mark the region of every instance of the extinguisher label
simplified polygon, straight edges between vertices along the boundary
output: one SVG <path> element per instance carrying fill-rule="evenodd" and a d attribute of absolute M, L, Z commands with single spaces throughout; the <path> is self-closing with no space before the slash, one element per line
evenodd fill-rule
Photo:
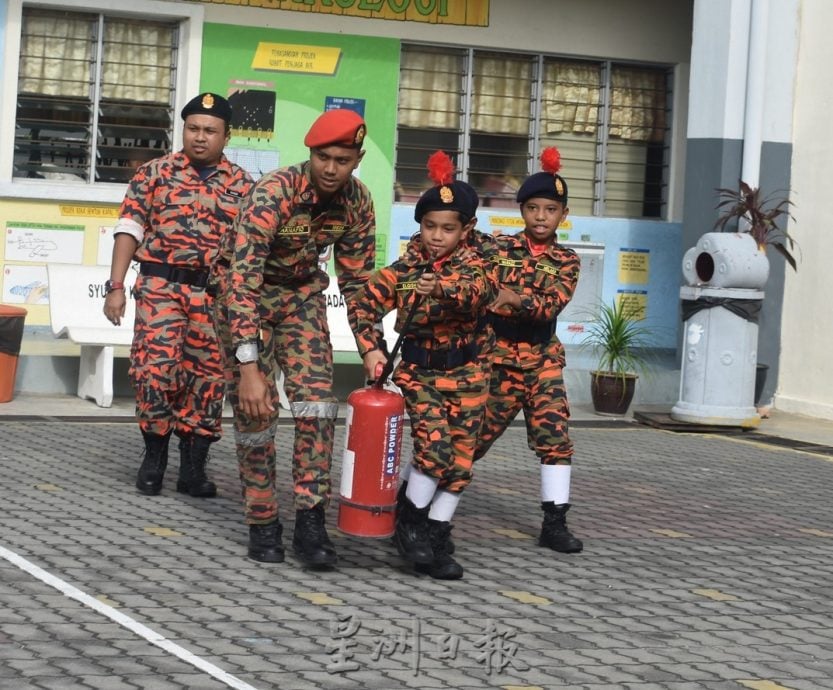
<path fill-rule="evenodd" d="M 403 419 L 402 415 L 394 415 L 388 418 L 387 440 L 386 441 L 384 471 L 385 477 L 394 477 L 398 475 Z"/>
<path fill-rule="evenodd" d="M 353 408 L 350 404 L 347 411 L 346 420 L 345 443 L 342 460 L 342 467 L 340 495 L 348 499 L 352 498 L 353 481 L 355 461 L 355 452 L 349 448 L 352 430 L 353 414 Z"/>
<path fill-rule="evenodd" d="M 348 499 L 352 498 L 353 481 L 355 461 L 355 452 L 345 448 L 343 455 L 341 481 L 340 495 Z"/>

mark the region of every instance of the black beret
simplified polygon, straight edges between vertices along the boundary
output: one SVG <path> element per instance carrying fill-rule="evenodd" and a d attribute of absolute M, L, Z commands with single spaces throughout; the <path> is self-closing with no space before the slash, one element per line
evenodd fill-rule
<path fill-rule="evenodd" d="M 567 185 L 564 179 L 556 173 L 543 172 L 539 172 L 532 175 L 526 179 L 517 192 L 516 198 L 519 203 L 523 203 L 530 198 L 546 198 L 561 202 L 566 206 L 568 199 Z"/>
<path fill-rule="evenodd" d="M 443 210 L 449 210 L 458 211 L 466 223 L 475 216 L 479 203 L 477 192 L 467 183 L 460 181 L 454 181 L 447 184 L 433 187 L 422 194 L 415 207 L 414 217 L 417 222 L 421 222 L 422 217 L 430 211 Z"/>
<path fill-rule="evenodd" d="M 232 117 L 232 110 L 228 101 L 220 95 L 213 93 L 207 92 L 195 97 L 185 105 L 181 112 L 182 119 L 185 120 L 189 115 L 196 114 L 202 114 L 214 116 L 224 120 L 226 124 L 230 124 Z"/>

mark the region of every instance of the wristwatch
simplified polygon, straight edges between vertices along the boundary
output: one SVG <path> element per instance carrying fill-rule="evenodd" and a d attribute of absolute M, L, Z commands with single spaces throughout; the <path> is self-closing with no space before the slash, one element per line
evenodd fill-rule
<path fill-rule="evenodd" d="M 105 282 L 104 287 L 105 295 L 106 295 L 115 290 L 123 290 L 125 287 L 124 282 L 116 281 L 109 279 Z"/>

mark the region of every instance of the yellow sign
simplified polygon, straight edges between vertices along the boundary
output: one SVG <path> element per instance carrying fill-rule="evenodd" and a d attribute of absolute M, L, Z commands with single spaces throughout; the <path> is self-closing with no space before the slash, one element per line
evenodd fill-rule
<path fill-rule="evenodd" d="M 647 313 L 647 293 L 643 291 L 619 291 L 616 296 L 617 302 L 621 310 L 631 318 L 638 320 L 645 320 Z"/>
<path fill-rule="evenodd" d="M 280 10 L 288 10 L 376 19 L 422 22 L 427 23 L 485 27 L 489 25 L 489 0 L 196 0 L 208 4 L 222 4 Z"/>
<path fill-rule="evenodd" d="M 619 261 L 618 282 L 624 284 L 638 284 L 647 285 L 649 281 L 649 254 L 648 250 L 631 249 L 622 249 L 619 253 Z"/>
<path fill-rule="evenodd" d="M 60 205 L 60 215 L 63 216 L 101 218 L 118 218 L 118 207 L 79 206 L 73 205 Z"/>
<path fill-rule="evenodd" d="M 295 72 L 330 75 L 335 74 L 341 54 L 341 48 L 331 47 L 276 43 L 260 42 L 254 56 L 251 67 L 255 69 L 272 71 Z"/>

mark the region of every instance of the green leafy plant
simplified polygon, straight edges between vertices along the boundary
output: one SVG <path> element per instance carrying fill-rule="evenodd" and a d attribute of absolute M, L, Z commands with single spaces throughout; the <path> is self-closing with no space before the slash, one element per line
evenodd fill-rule
<path fill-rule="evenodd" d="M 796 272 L 798 264 L 792 254 L 796 246 L 795 241 L 779 223 L 785 224 L 788 219 L 794 220 L 788 209 L 792 202 L 787 198 L 773 194 L 763 197 L 759 188 L 754 188 L 740 179 L 737 189 L 721 188 L 716 189 L 720 201 L 716 208 L 722 211 L 713 228 L 723 231 L 730 222 L 739 221 L 738 232 L 748 232 L 755 240 L 760 248 L 770 245 L 783 256 Z"/>
<path fill-rule="evenodd" d="M 614 301 L 610 304 L 605 303 L 599 304 L 599 312 L 589 324 L 587 333 L 581 343 L 581 347 L 590 351 L 598 358 L 598 373 L 613 375 L 622 379 L 648 371 L 652 365 L 650 352 L 652 331 L 640 319 L 640 311 L 634 303 L 627 300 Z"/>

